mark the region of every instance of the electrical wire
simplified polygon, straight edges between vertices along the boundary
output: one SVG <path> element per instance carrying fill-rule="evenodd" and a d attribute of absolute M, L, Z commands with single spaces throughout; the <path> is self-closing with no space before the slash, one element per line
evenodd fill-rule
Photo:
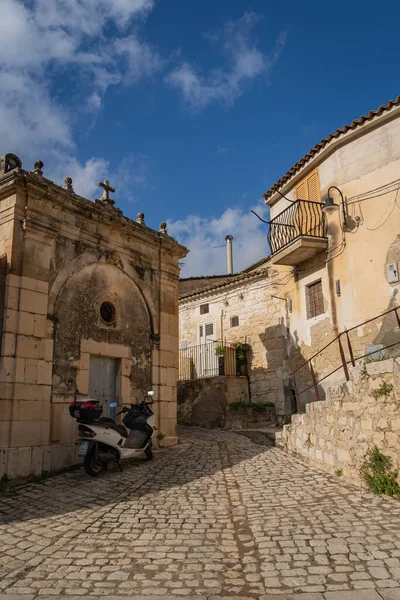
<path fill-rule="evenodd" d="M 400 179 L 396 179 L 391 182 L 378 187 L 363 193 L 347 198 L 347 204 L 351 204 L 359 202 L 381 196 L 381 195 L 385 195 L 391 191 L 394 191 L 389 188 L 391 188 L 400 185 Z M 371 196 L 371 198 L 368 197 Z"/>
<path fill-rule="evenodd" d="M 291 203 L 295 203 L 300 199 L 294 200 L 292 200 L 290 199 L 277 189 L 274 191 L 277 193 L 286 200 Z"/>
<path fill-rule="evenodd" d="M 398 206 L 397 203 L 397 199 L 398 191 L 399 191 L 397 188 L 396 194 L 394 198 L 393 206 L 386 218 L 381 224 L 377 226 L 372 228 L 366 227 L 367 230 L 371 231 L 375 231 L 381 227 L 386 223 L 393 212 L 396 206 Z"/>
<path fill-rule="evenodd" d="M 250 211 L 261 221 L 266 224 L 270 224 L 270 221 L 267 221 L 263 219 L 253 210 Z"/>

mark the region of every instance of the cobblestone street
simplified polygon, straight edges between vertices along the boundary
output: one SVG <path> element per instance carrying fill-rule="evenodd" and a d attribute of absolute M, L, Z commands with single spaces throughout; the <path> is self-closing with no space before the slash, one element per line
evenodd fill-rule
<path fill-rule="evenodd" d="M 122 473 L 112 467 L 102 479 L 92 479 L 81 470 L 58 476 L 39 484 L 30 484 L 1 497 L 0 556 L 0 599 L 83 597 L 96 598 L 119 597 L 147 599 L 187 597 L 204 600 L 227 598 L 326 600 L 400 600 L 400 503 L 390 499 L 379 499 L 324 474 L 277 449 L 258 446 L 246 438 L 232 433 L 186 429 L 177 447 L 158 451 L 153 462 L 138 461 L 125 465 Z"/>

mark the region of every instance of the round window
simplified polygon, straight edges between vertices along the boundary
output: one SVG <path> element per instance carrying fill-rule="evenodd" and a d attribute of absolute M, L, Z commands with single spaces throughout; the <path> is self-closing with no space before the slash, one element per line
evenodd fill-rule
<path fill-rule="evenodd" d="M 102 319 L 105 323 L 110 324 L 114 322 L 116 313 L 115 308 L 112 303 L 108 302 L 103 302 L 100 307 L 100 314 Z"/>

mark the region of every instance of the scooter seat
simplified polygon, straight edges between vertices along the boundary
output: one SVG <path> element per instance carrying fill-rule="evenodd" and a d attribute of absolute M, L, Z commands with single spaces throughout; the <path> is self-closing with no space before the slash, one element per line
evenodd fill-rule
<path fill-rule="evenodd" d="M 108 427 L 120 433 L 121 436 L 126 438 L 128 435 L 127 431 L 123 425 L 119 425 L 114 422 L 112 418 L 106 417 L 101 417 L 99 420 L 100 423 L 103 423 Z"/>

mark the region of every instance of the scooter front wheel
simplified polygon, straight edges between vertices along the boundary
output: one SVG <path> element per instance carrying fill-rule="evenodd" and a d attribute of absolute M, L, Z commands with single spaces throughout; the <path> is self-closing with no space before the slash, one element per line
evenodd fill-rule
<path fill-rule="evenodd" d="M 145 455 L 147 460 L 152 460 L 153 458 L 152 446 L 150 445 L 146 448 L 145 453 Z"/>
<path fill-rule="evenodd" d="M 101 463 L 97 461 L 97 456 L 96 449 L 94 448 L 84 457 L 84 468 L 87 474 L 92 476 L 97 477 L 104 472 L 107 468 L 107 463 L 103 462 Z"/>

